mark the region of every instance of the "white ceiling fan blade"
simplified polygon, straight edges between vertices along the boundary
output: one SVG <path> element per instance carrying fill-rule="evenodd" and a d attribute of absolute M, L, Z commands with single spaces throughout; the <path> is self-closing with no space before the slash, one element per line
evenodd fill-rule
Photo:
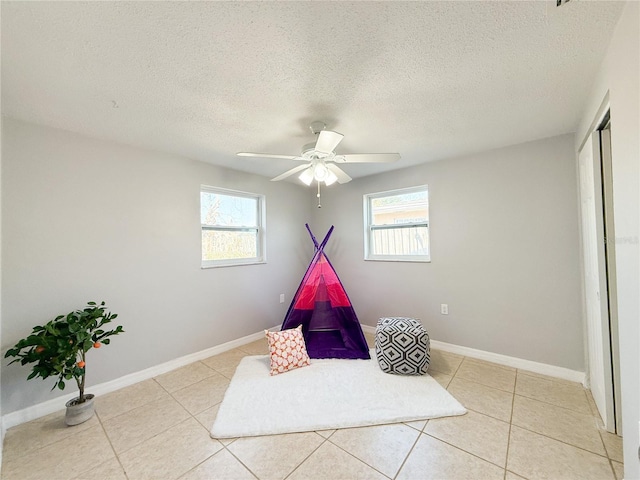
<path fill-rule="evenodd" d="M 400 158 L 400 154 L 396 153 L 375 153 L 371 154 L 348 154 L 336 156 L 334 160 L 337 163 L 389 163 L 398 161 Z"/>
<path fill-rule="evenodd" d="M 252 157 L 273 158 L 290 159 L 290 160 L 299 158 L 298 156 L 286 155 L 271 154 L 265 153 L 240 152 L 239 152 L 235 155 L 245 157 Z"/>
<path fill-rule="evenodd" d="M 333 131 L 323 130 L 318 134 L 318 138 L 316 143 L 315 150 L 322 153 L 329 154 L 334 150 L 344 137 L 342 134 Z"/>
<path fill-rule="evenodd" d="M 309 167 L 309 164 L 303 164 L 305 165 L 300 165 L 293 168 L 276 177 L 271 179 L 271 181 L 278 181 L 288 177 L 300 171 Z"/>
<path fill-rule="evenodd" d="M 352 178 L 336 165 L 332 163 L 325 163 L 326 167 L 332 172 L 336 175 L 338 183 L 342 184 L 348 182 L 352 180 Z"/>

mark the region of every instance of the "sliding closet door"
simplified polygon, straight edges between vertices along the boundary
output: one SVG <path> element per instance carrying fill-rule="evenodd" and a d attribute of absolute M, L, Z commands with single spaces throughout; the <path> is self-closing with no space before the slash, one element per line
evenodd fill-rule
<path fill-rule="evenodd" d="M 595 131 L 586 142 L 579 154 L 579 163 L 584 281 L 584 288 L 586 315 L 589 384 L 594 400 L 607 429 L 615 432 L 615 423 L 613 405 L 613 386 L 611 356 L 605 259 L 601 169 L 599 132 Z"/>

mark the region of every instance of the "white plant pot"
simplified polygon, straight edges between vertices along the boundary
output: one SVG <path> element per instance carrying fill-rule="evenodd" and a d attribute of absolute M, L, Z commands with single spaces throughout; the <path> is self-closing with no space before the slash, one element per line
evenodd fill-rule
<path fill-rule="evenodd" d="M 94 394 L 87 394 L 85 397 L 85 402 L 81 403 L 77 403 L 78 397 L 68 401 L 65 405 L 66 409 L 65 421 L 66 425 L 71 426 L 80 424 L 88 420 L 93 416 L 95 411 L 94 400 Z"/>

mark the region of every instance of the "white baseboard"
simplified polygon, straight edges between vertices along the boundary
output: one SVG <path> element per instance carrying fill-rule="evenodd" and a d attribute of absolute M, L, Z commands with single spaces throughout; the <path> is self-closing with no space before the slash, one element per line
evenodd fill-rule
<path fill-rule="evenodd" d="M 483 360 L 494 363 L 528 371 L 553 377 L 580 383 L 585 385 L 585 373 L 557 366 L 537 362 L 495 353 L 475 349 L 430 339 L 430 344 L 433 348 L 460 355 Z M 363 331 L 370 333 L 375 333 L 375 327 L 362 325 Z"/>
<path fill-rule="evenodd" d="M 121 377 L 117 379 L 90 387 L 91 393 L 98 395 L 103 395 L 168 372 L 197 361 L 225 352 L 262 338 L 265 334 L 261 331 L 217 346 L 187 355 L 153 367 Z M 533 372 L 584 384 L 585 378 L 585 373 L 565 368 L 456 345 L 435 340 L 431 340 L 431 346 L 436 349 Z M 74 393 L 55 398 L 27 408 L 6 414 L 2 416 L 0 436 L 3 441 L 6 430 L 14 426 L 33 420 L 60 410 L 67 401 L 78 395 Z M 375 333 L 375 328 L 367 325 L 361 325 L 364 332 Z M 280 324 L 268 330 L 280 330 Z"/>
<path fill-rule="evenodd" d="M 160 375 L 197 361 L 225 352 L 260 339 L 264 337 L 264 330 L 244 337 L 166 362 L 147 369 L 129 374 L 111 381 L 91 386 L 90 391 L 95 395 L 103 395 Z M 61 410 L 66 402 L 77 396 L 77 391 L 70 394 L 58 397 L 27 408 L 3 415 L 1 423 L 2 439 L 6 430 L 12 427 Z M 279 330 L 281 325 L 277 325 L 268 330 Z"/>
<path fill-rule="evenodd" d="M 368 325 L 362 324 L 361 323 L 361 327 L 364 332 L 375 334 L 376 330 L 376 328 Z"/>
<path fill-rule="evenodd" d="M 431 340 L 431 347 L 448 352 L 483 360 L 490 362 L 515 368 L 583 384 L 585 379 L 585 373 L 561 367 L 509 356 L 470 348 L 433 340 Z"/>

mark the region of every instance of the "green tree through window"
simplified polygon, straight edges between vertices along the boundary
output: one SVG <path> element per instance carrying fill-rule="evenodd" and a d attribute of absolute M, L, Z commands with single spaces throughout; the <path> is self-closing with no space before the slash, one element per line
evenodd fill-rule
<path fill-rule="evenodd" d="M 201 191 L 202 260 L 202 267 L 237 265 L 251 263 L 259 263 L 264 261 L 263 227 L 264 197 L 259 195 L 202 186 Z"/>

